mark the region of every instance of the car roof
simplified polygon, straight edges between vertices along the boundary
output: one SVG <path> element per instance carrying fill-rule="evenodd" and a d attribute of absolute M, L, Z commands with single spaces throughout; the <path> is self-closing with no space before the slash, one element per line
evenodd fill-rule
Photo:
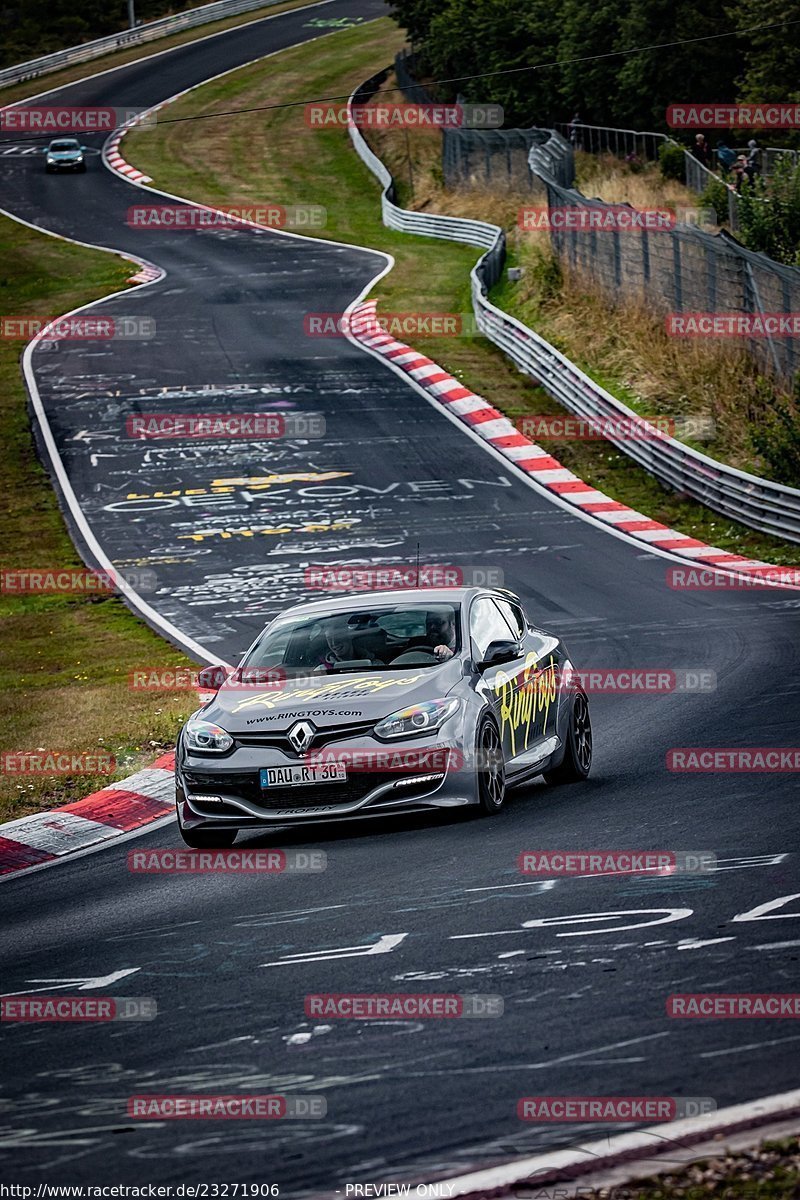
<path fill-rule="evenodd" d="M 300 615 L 319 616 L 332 615 L 345 609 L 352 611 L 365 610 L 378 606 L 391 605 L 405 602 L 427 606 L 438 606 L 444 604 L 465 604 L 478 595 L 493 595 L 520 603 L 517 595 L 505 589 L 495 588 L 454 586 L 437 588 L 411 588 L 340 594 L 315 601 L 303 601 L 284 611 L 279 617 Z"/>

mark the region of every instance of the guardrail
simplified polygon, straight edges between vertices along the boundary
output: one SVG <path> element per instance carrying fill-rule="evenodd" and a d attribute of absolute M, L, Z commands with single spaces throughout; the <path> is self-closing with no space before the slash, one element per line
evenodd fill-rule
<path fill-rule="evenodd" d="M 0 87 L 33 79 L 67 66 L 89 61 L 111 51 L 147 43 L 172 33 L 261 8 L 271 7 L 282 0 L 217 0 L 213 3 L 151 22 L 74 47 L 55 52 L 27 62 L 0 70 Z"/>
<path fill-rule="evenodd" d="M 399 231 L 465 243 L 486 249 L 471 272 L 472 301 L 477 327 L 517 365 L 569 411 L 586 418 L 640 422 L 642 418 L 590 378 L 530 328 L 490 303 L 488 290 L 500 279 L 505 258 L 505 235 L 501 228 L 490 223 L 403 210 L 395 202 L 395 187 L 391 173 L 370 148 L 349 112 L 354 104 L 365 104 L 387 77 L 388 68 L 362 83 L 348 99 L 349 134 L 357 154 L 382 184 L 381 206 L 384 225 Z M 800 544 L 800 491 L 759 477 L 721 463 L 668 436 L 646 441 L 611 437 L 607 439 L 664 484 L 749 527 Z"/>

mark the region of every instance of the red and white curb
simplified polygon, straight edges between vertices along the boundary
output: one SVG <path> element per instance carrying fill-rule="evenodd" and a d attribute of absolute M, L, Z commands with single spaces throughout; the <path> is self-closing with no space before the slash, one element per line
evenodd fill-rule
<path fill-rule="evenodd" d="M 139 271 L 129 278 L 128 282 L 135 283 L 146 283 L 153 282 L 162 278 L 165 274 L 162 269 L 154 265 L 145 263 Z"/>
<path fill-rule="evenodd" d="M 462 1200 L 480 1200 L 517 1194 L 521 1184 L 529 1184 L 523 1195 L 548 1195 L 540 1190 L 547 1184 L 582 1179 L 584 1195 L 589 1189 L 589 1181 L 596 1173 L 645 1160 L 654 1173 L 671 1169 L 670 1154 L 681 1148 L 704 1145 L 714 1139 L 729 1137 L 743 1131 L 756 1130 L 790 1118 L 800 1120 L 800 1089 L 732 1106 L 711 1113 L 656 1125 L 645 1129 L 576 1145 L 566 1149 L 519 1159 L 512 1162 L 446 1179 L 448 1196 Z M 716 1154 L 720 1153 L 721 1143 L 715 1140 Z M 566 1188 L 555 1193 L 562 1196 L 570 1193 Z"/>
<path fill-rule="evenodd" d="M 119 133 L 114 133 L 107 144 L 103 146 L 103 157 L 115 174 L 124 175 L 126 179 L 131 179 L 138 184 L 149 184 L 151 176 L 134 167 L 121 156 L 119 149 L 120 141 L 125 131 L 121 129 Z"/>
<path fill-rule="evenodd" d="M 78 801 L 55 810 L 34 814 L 0 825 L 0 877 L 21 872 L 140 828 L 171 814 L 174 809 L 174 752 L 160 757 L 150 766 Z"/>
<path fill-rule="evenodd" d="M 127 130 L 123 129 L 113 134 L 103 149 L 103 158 L 111 169 L 116 173 L 135 182 L 150 182 L 151 178 L 129 164 L 119 152 L 119 143 Z"/>
<path fill-rule="evenodd" d="M 124 127 L 111 135 L 102 148 L 102 160 L 111 171 L 130 181 L 144 184 L 151 182 L 151 178 L 128 163 L 119 152 L 119 145 L 129 127 Z M 128 282 L 137 284 L 153 282 L 163 277 L 165 273 L 162 269 L 152 264 L 144 262 L 141 269 L 129 278 Z"/>
<path fill-rule="evenodd" d="M 176 100 L 179 96 L 175 95 L 161 102 L 146 111 L 113 133 L 103 146 L 102 153 L 102 160 L 111 171 L 133 182 L 143 184 L 152 182 L 152 178 L 131 165 L 121 155 L 119 148 L 124 135 L 139 126 L 145 125 L 145 119 Z"/>
<path fill-rule="evenodd" d="M 762 571 L 771 565 L 717 548 L 653 520 L 591 487 L 564 466 L 546 450 L 519 432 L 508 418 L 449 374 L 432 360 L 379 329 L 376 316 L 377 300 L 370 300 L 359 305 L 350 311 L 350 329 L 354 338 L 402 370 L 440 404 L 537 483 L 594 518 L 645 544 L 691 560 L 727 570 L 744 573 Z"/>

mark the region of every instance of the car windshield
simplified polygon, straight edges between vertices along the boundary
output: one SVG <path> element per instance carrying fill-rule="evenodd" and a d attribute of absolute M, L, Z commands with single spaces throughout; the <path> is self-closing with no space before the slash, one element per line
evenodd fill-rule
<path fill-rule="evenodd" d="M 79 149 L 79 143 L 75 140 L 63 140 L 50 143 L 49 150 L 53 152 L 60 152 L 75 151 Z"/>
<path fill-rule="evenodd" d="M 263 635 L 242 664 L 243 669 L 279 668 L 289 677 L 318 673 L 334 673 L 369 670 L 374 671 L 404 669 L 410 666 L 422 668 L 436 666 L 443 660 L 434 653 L 436 647 L 444 646 L 455 655 L 460 650 L 459 606 L 451 604 L 402 604 L 379 605 L 371 609 L 344 610 L 330 615 L 289 617 L 277 623 Z"/>

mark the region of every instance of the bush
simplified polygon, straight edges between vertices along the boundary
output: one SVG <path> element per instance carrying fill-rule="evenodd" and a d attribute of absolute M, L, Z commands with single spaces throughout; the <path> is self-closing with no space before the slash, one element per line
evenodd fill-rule
<path fill-rule="evenodd" d="M 761 252 L 778 261 L 792 265 L 800 265 L 800 166 L 794 166 L 789 156 L 782 156 L 777 162 L 768 188 L 762 178 L 757 178 L 752 186 L 743 183 L 739 206 L 740 237 L 749 249 Z"/>
<path fill-rule="evenodd" d="M 685 177 L 684 148 L 672 142 L 664 142 L 659 149 L 659 159 L 661 174 L 664 179 L 673 179 L 683 182 Z"/>
<path fill-rule="evenodd" d="M 765 473 L 776 482 L 791 486 L 797 486 L 800 480 L 800 374 L 795 381 L 794 402 L 784 398 L 775 397 L 769 384 L 763 380 L 758 381 L 768 402 L 765 406 L 761 423 L 754 426 L 751 435 L 751 442 L 755 451 L 765 463 Z"/>
<path fill-rule="evenodd" d="M 718 179 L 710 179 L 700 197 L 699 202 L 700 207 L 711 208 L 715 211 L 717 223 L 721 225 L 727 223 L 729 215 L 728 204 L 729 190 L 726 184 Z"/>
<path fill-rule="evenodd" d="M 536 298 L 539 303 L 544 303 L 561 294 L 563 286 L 563 274 L 560 260 L 557 255 L 551 248 L 545 250 L 537 250 L 532 259 L 529 269 L 530 273 L 529 278 L 536 292 Z"/>

